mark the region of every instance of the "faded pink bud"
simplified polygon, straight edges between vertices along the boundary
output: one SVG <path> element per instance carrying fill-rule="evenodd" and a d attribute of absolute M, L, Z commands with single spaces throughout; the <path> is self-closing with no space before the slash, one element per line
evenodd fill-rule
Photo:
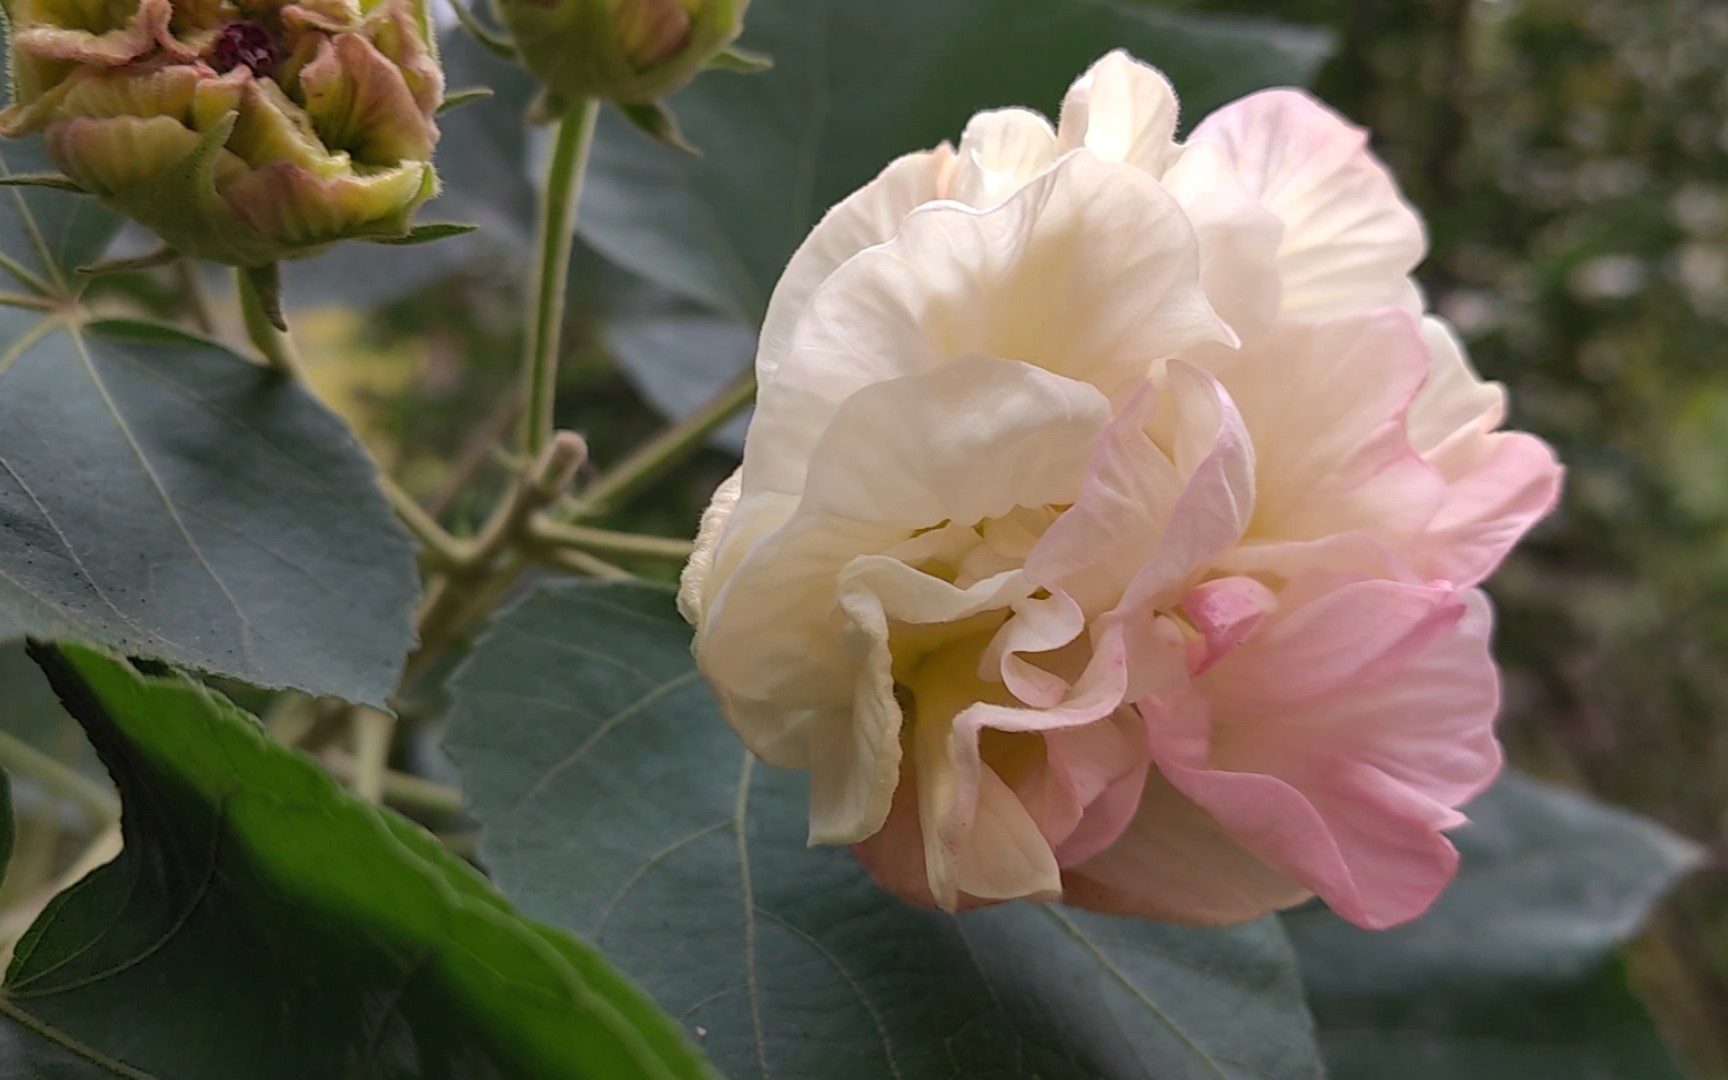
<path fill-rule="evenodd" d="M 52 160 L 77 184 L 156 231 L 172 247 L 190 255 L 248 267 L 309 254 L 341 239 L 405 236 L 413 211 L 437 190 L 431 159 L 442 87 L 423 4 L 416 0 L 388 0 L 363 8 L 345 0 L 263 3 L 241 10 L 221 0 L 177 4 L 148 0 L 89 8 L 72 0 L 48 0 L 17 11 L 11 33 L 16 100 L 0 116 L 0 131 L 13 136 L 43 131 Z"/>

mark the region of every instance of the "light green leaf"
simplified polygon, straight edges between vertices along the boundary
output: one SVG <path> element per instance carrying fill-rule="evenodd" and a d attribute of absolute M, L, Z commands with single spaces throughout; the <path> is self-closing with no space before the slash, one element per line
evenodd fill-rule
<path fill-rule="evenodd" d="M 75 645 L 33 650 L 70 712 L 82 723 L 117 783 L 126 806 L 122 856 L 59 897 L 21 942 L 0 999 L 0 1075 L 38 1075 L 39 1056 L 55 1046 L 89 1063 L 78 1075 L 305 1080 L 309 1078 L 571 1078 L 575 1080 L 690 1080 L 711 1075 L 676 1027 L 582 942 L 519 916 L 479 875 L 410 823 L 348 795 L 311 762 L 269 741 L 254 720 L 208 689 L 181 677 L 147 677 L 102 654 Z"/>
<path fill-rule="evenodd" d="M 1474 823 L 1454 835 L 1464 860 L 1456 880 L 1431 911 L 1413 924 L 1381 933 L 1360 930 L 1317 908 L 1284 917 L 1299 954 L 1331 1075 L 1337 1080 L 1458 1080 L 1576 1080 L 1659 1080 L 1683 1075 L 1628 986 L 1616 950 L 1638 929 L 1659 897 L 1701 859 L 1699 850 L 1650 822 L 1519 776 L 1509 775 L 1467 808 Z"/>
<path fill-rule="evenodd" d="M 955 917 L 911 909 L 876 888 L 845 850 L 806 848 L 804 777 L 754 764 L 721 719 L 689 656 L 689 635 L 665 593 L 643 587 L 567 585 L 540 589 L 498 621 L 453 683 L 455 706 L 447 747 L 461 765 L 470 811 L 483 823 L 482 854 L 504 890 L 530 914 L 584 933 L 696 1034 L 727 1076 L 875 1080 L 944 1077 L 1063 1080 L 1317 1076 L 1319 1068 L 1289 951 L 1274 919 L 1228 930 L 1201 930 L 1106 918 L 1055 906 L 1011 905 Z"/>
<path fill-rule="evenodd" d="M 365 703 L 381 704 L 392 691 L 413 638 L 411 616 L 418 589 L 411 545 L 376 488 L 374 468 L 346 427 L 299 386 L 211 342 L 141 323 L 100 322 L 82 326 L 0 307 L 0 339 L 13 345 L 0 359 L 0 642 L 21 637 L 76 638 L 269 687 L 287 686 Z"/>
<path fill-rule="evenodd" d="M 644 140 L 615 116 L 602 119 L 578 223 L 582 237 L 619 264 L 680 294 L 756 324 L 791 252 L 823 212 L 903 153 L 957 138 L 970 114 L 981 108 L 1020 104 L 1052 113 L 1069 83 L 1103 53 L 1122 46 L 1167 70 L 1182 97 L 1190 121 L 1232 98 L 1267 85 L 1304 83 L 1327 52 L 1325 36 L 1260 21 L 1233 21 L 1126 8 L 1107 0 L 756 0 L 747 12 L 745 45 L 775 58 L 774 69 L 748 79 L 706 75 L 667 101 L 690 143 L 703 149 L 699 160 Z"/>

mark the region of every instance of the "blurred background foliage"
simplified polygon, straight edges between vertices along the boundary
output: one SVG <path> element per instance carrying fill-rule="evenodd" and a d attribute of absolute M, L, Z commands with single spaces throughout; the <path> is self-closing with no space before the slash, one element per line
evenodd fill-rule
<path fill-rule="evenodd" d="M 1655 1009 L 1666 1035 L 1711 1077 L 1728 1071 L 1728 665 L 1728 180 L 1728 3 L 1712 0 L 1118 0 L 1122 4 L 1269 18 L 1328 30 L 1336 49 L 1315 83 L 1318 95 L 1374 131 L 1375 143 L 1431 226 L 1433 252 L 1420 274 L 1435 308 L 1458 326 L 1480 371 L 1511 386 L 1515 424 L 1551 439 L 1570 468 L 1565 504 L 1492 583 L 1503 617 L 1498 650 L 1508 669 L 1504 730 L 1518 764 L 1657 819 L 1710 849 L 1712 863 L 1670 899 L 1632 956 L 1633 978 Z M 453 189 L 434 217 L 481 221 L 493 240 L 458 240 L 404 260 L 322 260 L 300 269 L 289 291 L 315 389 L 355 423 L 383 465 L 446 521 L 477 523 L 515 466 L 499 449 L 512 423 L 521 298 L 514 291 L 531 198 L 516 125 L 487 125 L 456 113 L 447 125 L 478 124 L 440 164 Z M 605 466 L 665 426 L 666 412 L 692 408 L 748 361 L 749 334 L 697 311 L 579 250 L 561 401 Z M 709 494 L 735 464 L 736 425 L 602 524 L 688 537 Z M 466 75 L 499 89 L 503 103 L 525 92 L 518 76 L 458 40 L 447 51 L 457 88 Z M 646 369 L 628 354 L 669 345 L 667 337 L 632 333 L 631 313 L 653 311 L 698 392 L 684 392 L 665 364 Z M 110 284 L 152 307 L 174 302 L 142 278 Z M 669 579 L 675 570 L 647 564 L 631 569 Z"/>

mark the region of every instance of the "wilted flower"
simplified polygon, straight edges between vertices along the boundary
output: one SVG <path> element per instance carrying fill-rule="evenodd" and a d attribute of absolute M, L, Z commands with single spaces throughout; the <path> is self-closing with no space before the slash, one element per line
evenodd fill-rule
<path fill-rule="evenodd" d="M 738 37 L 749 0 L 499 0 L 498 7 L 525 65 L 556 94 L 570 101 L 597 97 L 628 105 L 651 104 L 683 86 Z"/>
<path fill-rule="evenodd" d="M 830 213 L 794 257 L 771 302 L 757 362 L 761 394 L 741 470 L 715 495 L 681 591 L 700 665 L 747 745 L 770 764 L 811 770 L 811 841 L 850 844 L 878 881 L 906 898 L 951 910 L 1015 898 L 1062 899 L 1097 909 L 1203 923 L 1242 920 L 1317 893 L 1352 922 L 1385 927 L 1421 913 L 1453 874 L 1457 854 L 1442 833 L 1499 769 L 1489 605 L 1476 586 L 1556 498 L 1560 469 L 1539 439 L 1500 430 L 1505 394 L 1480 380 L 1408 276 L 1426 248 L 1421 225 L 1354 128 L 1298 92 L 1261 93 L 1220 110 L 1177 144 L 1175 99 L 1160 74 L 1118 53 L 1102 60 L 1067 95 L 1059 128 L 1022 109 L 976 116 L 957 147 L 906 156 Z"/>
<path fill-rule="evenodd" d="M 242 266 L 256 266 L 311 253 L 341 238 L 404 236 L 413 211 L 436 191 L 431 159 L 442 86 L 426 10 L 418 0 L 261 2 L 136 0 L 94 6 L 66 0 L 32 0 L 12 6 L 13 105 L 0 115 L 0 131 L 13 136 L 43 131 L 50 157 L 74 182 L 149 227 L 182 253 Z"/>

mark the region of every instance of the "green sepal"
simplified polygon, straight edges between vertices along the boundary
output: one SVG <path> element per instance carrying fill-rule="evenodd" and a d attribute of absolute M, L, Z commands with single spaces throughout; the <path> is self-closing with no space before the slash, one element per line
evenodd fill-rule
<path fill-rule="evenodd" d="M 729 46 L 714 55 L 707 64 L 708 69 L 746 75 L 760 74 L 772 69 L 774 65 L 773 59 L 765 54 L 739 48 L 735 46 Z"/>
<path fill-rule="evenodd" d="M 441 115 L 466 105 L 494 96 L 495 92 L 491 88 L 483 87 L 474 87 L 448 92 L 437 110 L 437 115 Z"/>
<path fill-rule="evenodd" d="M 429 223 L 413 227 L 406 235 L 392 237 L 388 236 L 364 237 L 364 242 L 394 246 L 410 246 L 428 243 L 475 232 L 479 229 L 479 225 L 462 223 Z"/>
<path fill-rule="evenodd" d="M 151 252 L 132 257 L 109 260 L 76 268 L 75 273 L 85 276 L 99 276 L 114 273 L 148 270 L 173 263 L 183 257 L 181 252 L 168 245 L 164 245 Z"/>
<path fill-rule="evenodd" d="M 638 104 L 618 104 L 619 111 L 633 126 L 657 141 L 693 156 L 700 156 L 700 150 L 685 139 L 674 116 L 666 106 L 658 101 Z"/>
<path fill-rule="evenodd" d="M 37 187 L 79 194 L 92 194 L 67 176 L 54 173 L 23 173 L 0 177 L 0 186 Z"/>
<path fill-rule="evenodd" d="M 194 147 L 171 168 L 123 191 L 103 197 L 103 203 L 138 220 L 180 251 L 236 266 L 258 266 L 274 261 L 282 253 L 238 218 L 216 190 L 214 170 L 218 155 L 222 152 L 238 119 L 238 112 L 229 112 L 203 133 Z"/>
<path fill-rule="evenodd" d="M 245 274 L 256 291 L 263 312 L 270 324 L 283 333 L 288 329 L 281 302 L 281 282 L 279 266 L 275 262 L 263 266 L 242 268 L 241 272 Z"/>
<path fill-rule="evenodd" d="M 502 59 L 513 62 L 519 59 L 518 50 L 507 34 L 486 26 L 463 0 L 450 0 L 450 4 L 462 28 L 480 45 Z"/>

